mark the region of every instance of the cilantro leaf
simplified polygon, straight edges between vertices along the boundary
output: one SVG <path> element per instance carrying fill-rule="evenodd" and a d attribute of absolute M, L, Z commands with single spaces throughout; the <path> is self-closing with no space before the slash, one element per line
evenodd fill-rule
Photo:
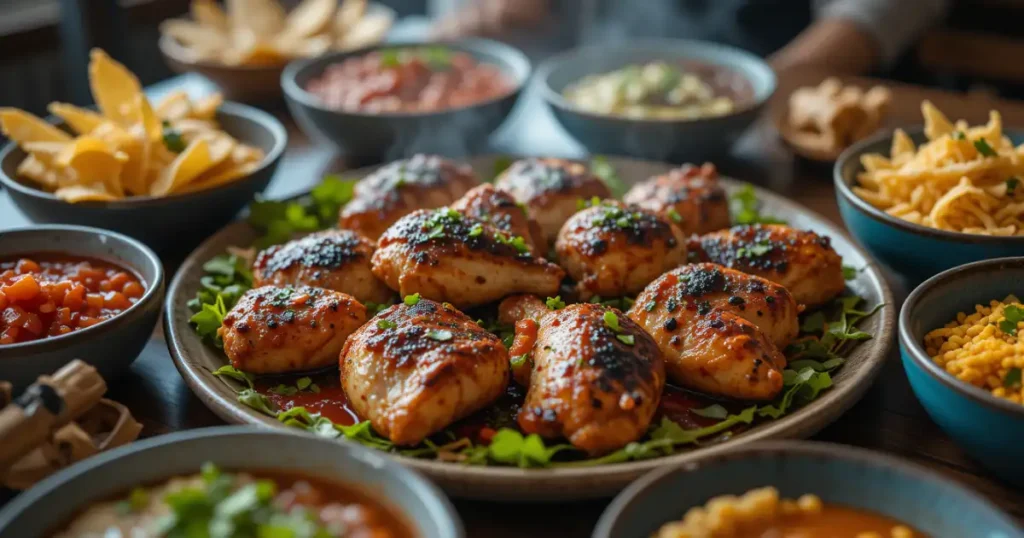
<path fill-rule="evenodd" d="M 1003 311 L 1004 319 L 998 323 L 1001 331 L 1009 335 L 1016 335 L 1018 323 L 1024 320 L 1024 309 L 1020 308 L 1015 305 L 1007 305 Z"/>
<path fill-rule="evenodd" d="M 566 303 L 562 300 L 560 296 L 554 297 L 548 297 L 545 302 L 548 309 L 553 310 L 558 310 L 562 309 L 566 307 Z"/>
<path fill-rule="evenodd" d="M 979 138 L 973 141 L 974 146 L 980 154 L 986 157 L 993 157 L 997 156 L 997 152 L 992 148 L 984 138 Z"/>
<path fill-rule="evenodd" d="M 856 268 L 844 264 L 842 267 L 843 276 L 846 281 L 855 280 L 857 277 L 858 271 Z"/>
<path fill-rule="evenodd" d="M 729 198 L 732 217 L 734 224 L 786 224 L 787 221 L 770 216 L 762 215 L 760 211 L 761 204 L 752 185 L 748 184 L 744 184 L 744 186 L 732 193 Z"/>
<path fill-rule="evenodd" d="M 605 156 L 597 155 L 591 159 L 590 165 L 590 169 L 593 174 L 603 181 L 612 193 L 614 197 L 621 197 L 626 191 L 628 187 L 618 174 L 618 172 Z"/>
<path fill-rule="evenodd" d="M 690 412 L 702 417 L 716 419 L 723 419 L 727 418 L 729 414 L 726 408 L 719 404 L 714 404 L 704 408 L 690 409 Z"/>
<path fill-rule="evenodd" d="M 253 377 L 247 373 L 237 369 L 229 364 L 223 366 L 212 372 L 213 375 L 227 377 L 243 383 L 250 389 L 254 389 Z"/>
<path fill-rule="evenodd" d="M 1022 385 L 1022 369 L 1018 367 L 1013 367 L 1008 370 L 1002 381 L 1003 387 L 1010 389 L 1020 389 Z"/>

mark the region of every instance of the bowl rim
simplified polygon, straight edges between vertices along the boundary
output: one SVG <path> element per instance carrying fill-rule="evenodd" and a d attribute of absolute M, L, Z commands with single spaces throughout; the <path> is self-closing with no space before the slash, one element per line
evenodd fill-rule
<path fill-rule="evenodd" d="M 670 465 L 654 470 L 635 481 L 620 492 L 606 508 L 600 517 L 591 538 L 607 538 L 623 512 L 641 494 L 654 484 L 678 472 L 689 472 L 705 465 L 727 464 L 732 461 L 767 455 L 784 458 L 807 457 L 861 464 L 885 469 L 903 475 L 909 479 L 929 482 L 943 488 L 956 491 L 1004 518 L 1012 527 L 1019 528 L 1018 524 L 1008 516 L 1006 512 L 981 495 L 964 485 L 916 463 L 882 452 L 842 444 L 817 441 L 765 441 L 738 447 L 731 451 L 712 453 L 683 465 Z"/>
<path fill-rule="evenodd" d="M 245 64 L 231 65 L 211 60 L 194 60 L 187 57 L 187 48 L 176 39 L 170 35 L 161 31 L 158 41 L 158 47 L 165 58 L 191 68 L 209 70 L 217 70 L 226 72 L 265 73 L 280 72 L 291 62 L 301 58 L 289 59 L 279 64 L 265 65 L 249 65 Z M 375 13 L 386 16 L 390 19 L 390 26 L 394 26 L 394 22 L 398 17 L 397 12 L 388 5 L 371 0 L 367 5 L 365 14 Z M 196 22 L 190 17 L 177 16 L 170 19 L 187 20 L 191 22 Z"/>
<path fill-rule="evenodd" d="M 503 42 L 484 38 L 464 38 L 456 40 L 431 41 L 424 39 L 416 39 L 389 41 L 346 51 L 335 51 L 311 58 L 296 60 L 289 63 L 281 73 L 281 85 L 287 98 L 319 112 L 346 117 L 389 120 L 406 119 L 421 119 L 441 116 L 491 105 L 518 95 L 533 77 L 533 66 L 528 57 L 519 49 Z M 475 102 L 469 105 L 426 112 L 372 112 L 336 109 L 326 106 L 314 95 L 298 84 L 297 79 L 299 74 L 311 69 L 315 63 L 328 62 L 325 66 L 335 64 L 349 58 L 361 56 L 377 50 L 437 46 L 455 48 L 467 53 L 478 60 L 477 52 L 483 49 L 499 50 L 510 64 L 519 64 L 524 72 L 522 77 L 514 77 L 514 87 L 511 91 L 483 101 Z M 502 72 L 507 75 L 514 74 L 502 68 Z M 324 69 L 319 69 L 321 75 Z"/>
<path fill-rule="evenodd" d="M 996 245 L 1024 245 L 1024 236 L 998 236 L 966 233 L 937 229 L 910 222 L 888 214 L 872 205 L 853 192 L 851 186 L 856 180 L 856 173 L 848 182 L 843 176 L 843 170 L 849 161 L 856 159 L 867 153 L 867 148 L 885 141 L 891 142 L 894 130 L 882 130 L 869 137 L 855 143 L 842 152 L 836 160 L 833 169 L 833 178 L 837 196 L 849 202 L 851 206 L 866 216 L 883 224 L 891 226 L 910 234 L 926 236 L 933 239 L 971 244 Z M 923 134 L 923 126 L 919 125 L 899 128 L 912 137 Z M 1004 133 L 1017 131 L 1017 129 L 1004 129 Z M 863 165 L 858 165 L 861 170 Z"/>
<path fill-rule="evenodd" d="M 140 440 L 97 454 L 49 476 L 15 498 L 0 510 L 0 532 L 22 513 L 67 483 L 99 468 L 116 464 L 122 457 L 152 450 L 159 447 L 208 438 L 259 437 L 305 437 L 307 442 L 314 443 L 323 442 L 335 446 L 342 445 L 339 454 L 346 451 L 349 457 L 362 463 L 376 468 L 379 472 L 389 474 L 424 502 L 432 513 L 443 518 L 442 527 L 447 526 L 456 533 L 453 538 L 462 538 L 465 533 L 462 522 L 450 501 L 438 487 L 418 473 L 366 448 L 347 443 L 343 444 L 301 432 L 296 433 L 249 426 L 227 425 L 179 431 Z M 236 469 L 229 463 L 222 466 L 227 469 Z M 83 501 L 84 506 L 99 499 Z"/>
<path fill-rule="evenodd" d="M 0 359 L 0 366 L 9 360 L 17 360 L 19 356 L 18 352 L 27 352 L 33 354 L 54 351 L 54 348 L 64 348 L 73 346 L 84 340 L 99 337 L 99 334 L 113 328 L 131 318 L 137 318 L 143 315 L 147 305 L 154 302 L 161 303 L 164 290 L 165 278 L 164 267 L 158 256 L 145 244 L 128 236 L 114 231 L 93 227 L 64 224 L 47 224 L 18 227 L 2 231 L 5 236 L 28 233 L 49 232 L 68 232 L 89 234 L 110 237 L 121 242 L 126 247 L 141 253 L 155 269 L 153 281 L 147 283 L 146 291 L 138 301 L 122 312 L 91 326 L 65 334 L 41 339 L 11 344 L 0 345 L 0 351 L 13 353 L 9 358 Z M 90 256 L 123 268 L 125 264 L 112 261 L 103 256 Z M 19 254 L 0 252 L 4 258 Z M 128 266 L 133 272 L 141 273 L 140 268 Z M 60 252 L 43 249 L 29 252 Z"/>
<path fill-rule="evenodd" d="M 958 266 L 939 273 L 920 284 L 909 294 L 900 312 L 898 322 L 898 335 L 904 356 L 908 356 L 912 362 L 934 379 L 958 393 L 988 408 L 1020 418 L 1024 418 L 1024 406 L 995 396 L 989 392 L 965 382 L 947 372 L 932 360 L 914 336 L 910 328 L 911 320 L 918 303 L 926 296 L 934 292 L 937 286 L 962 279 L 978 273 L 985 273 L 995 269 L 1012 266 L 1024 268 L 1024 257 L 1006 257 L 978 261 Z"/>
<path fill-rule="evenodd" d="M 232 101 L 226 101 L 218 107 L 217 114 L 246 119 L 266 130 L 274 138 L 273 146 L 264 156 L 258 167 L 244 177 L 207 189 L 192 192 L 172 194 L 165 196 L 133 196 L 111 201 L 90 201 L 78 202 L 71 205 L 100 209 L 125 209 L 159 205 L 172 201 L 200 198 L 211 193 L 227 190 L 240 184 L 252 180 L 277 162 L 283 154 L 288 144 L 287 130 L 281 122 L 272 115 L 255 107 Z M 59 198 L 55 194 L 24 184 L 15 177 L 9 176 L 0 165 L 0 184 L 23 195 L 55 202 L 72 204 Z M 4 162 L 16 151 L 22 148 L 13 140 L 0 150 L 0 163 Z M 54 116 L 49 116 L 45 119 L 50 123 L 60 126 L 64 123 Z"/>
<path fill-rule="evenodd" d="M 591 119 L 620 122 L 630 124 L 670 125 L 675 124 L 693 124 L 724 120 L 739 116 L 757 110 L 771 99 L 778 87 L 778 78 L 774 70 L 761 58 L 743 49 L 724 44 L 700 40 L 661 38 L 649 38 L 630 41 L 628 45 L 622 47 L 604 44 L 588 45 L 574 48 L 548 58 L 538 67 L 535 77 L 537 86 L 544 101 L 551 105 Z M 625 50 L 664 49 L 716 51 L 749 63 L 768 83 L 767 89 L 760 97 L 755 93 L 754 97 L 749 103 L 726 114 L 694 118 L 632 118 L 591 112 L 574 105 L 567 100 L 549 84 L 550 77 L 558 68 L 582 55 L 593 54 L 600 51 L 613 50 Z M 716 62 L 694 57 L 698 61 L 717 67 L 723 67 L 737 73 L 753 86 L 752 78 L 746 71 L 722 65 Z"/>

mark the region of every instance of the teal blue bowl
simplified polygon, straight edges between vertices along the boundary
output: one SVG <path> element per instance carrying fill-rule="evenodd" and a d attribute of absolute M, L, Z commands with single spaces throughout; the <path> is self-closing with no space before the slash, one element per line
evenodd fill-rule
<path fill-rule="evenodd" d="M 918 282 L 947 269 L 975 261 L 1012 256 L 1024 256 L 1024 237 L 996 237 L 945 231 L 919 225 L 889 215 L 873 206 L 855 194 L 851 188 L 857 184 L 857 175 L 864 171 L 859 158 L 866 153 L 880 153 L 888 157 L 892 139 L 891 133 L 883 133 L 853 145 L 840 156 L 834 168 L 834 176 L 836 195 L 841 215 L 848 230 L 872 255 L 896 271 Z M 922 128 L 906 130 L 917 145 L 926 141 Z M 1024 131 L 1007 130 L 1005 134 L 1016 144 L 1024 142 Z"/>
<path fill-rule="evenodd" d="M 706 457 L 692 464 L 662 468 L 651 472 L 630 485 L 609 505 L 596 526 L 592 538 L 648 538 L 665 523 L 679 520 L 689 508 L 703 505 L 714 496 L 738 495 L 759 487 L 773 486 L 786 498 L 795 498 L 804 494 L 815 494 L 825 502 L 885 515 L 911 526 L 933 538 L 1022 538 L 1024 532 L 1010 517 L 981 497 L 955 482 L 922 468 L 883 454 L 835 444 L 804 442 L 774 442 L 751 445 Z"/>
<path fill-rule="evenodd" d="M 994 396 L 989 392 L 959 380 L 931 360 L 923 346 L 925 334 L 955 319 L 958 312 L 974 312 L 974 306 L 1005 298 L 1009 294 L 1024 291 L 1024 257 L 997 259 L 972 263 L 943 272 L 924 282 L 912 292 L 902 307 L 898 327 L 902 363 L 914 392 L 933 420 L 980 464 L 990 470 L 996 478 L 1024 488 L 1024 406 Z"/>

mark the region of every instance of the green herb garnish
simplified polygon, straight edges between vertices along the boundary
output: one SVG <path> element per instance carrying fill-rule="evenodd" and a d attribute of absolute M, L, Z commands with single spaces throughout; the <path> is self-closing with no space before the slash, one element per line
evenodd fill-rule
<path fill-rule="evenodd" d="M 1021 308 L 1014 305 L 1009 305 L 1003 309 L 1004 318 L 998 325 L 1001 331 L 1010 335 L 1016 335 L 1018 323 L 1024 320 L 1024 309 Z"/>
<path fill-rule="evenodd" d="M 612 311 L 610 310 L 605 312 L 603 318 L 605 325 L 611 329 L 616 332 L 620 332 L 622 330 L 619 321 L 618 316 Z"/>
<path fill-rule="evenodd" d="M 592 158 L 590 164 L 590 169 L 593 174 L 602 180 L 616 198 L 621 197 L 626 191 L 628 187 L 618 174 L 617 171 L 605 156 L 597 155 Z"/>
<path fill-rule="evenodd" d="M 425 336 L 436 341 L 445 342 L 451 340 L 454 336 L 452 332 L 448 330 L 442 329 L 431 329 L 426 332 Z"/>
<path fill-rule="evenodd" d="M 844 265 L 842 267 L 842 272 L 844 280 L 848 281 L 853 280 L 857 278 L 858 270 L 852 266 Z"/>
<path fill-rule="evenodd" d="M 760 211 L 761 204 L 752 185 L 748 184 L 744 184 L 744 186 L 730 195 L 730 207 L 734 224 L 786 224 L 785 220 L 776 218 L 771 216 L 762 215 Z"/>
<path fill-rule="evenodd" d="M 1003 379 L 1002 382 L 1004 388 L 1013 389 L 1020 389 L 1022 385 L 1022 369 L 1018 367 L 1013 367 L 1008 370 Z"/>
<path fill-rule="evenodd" d="M 1020 183 L 1020 180 L 1016 177 L 1010 177 L 1006 182 L 1006 194 L 1009 196 L 1013 196 L 1016 190 Z"/>
<path fill-rule="evenodd" d="M 973 141 L 973 145 L 981 155 L 988 157 L 993 157 L 997 156 L 997 152 L 992 148 L 984 138 L 979 138 Z"/>
<path fill-rule="evenodd" d="M 182 153 L 186 148 L 186 144 L 180 132 L 171 125 L 169 121 L 165 120 L 162 123 L 162 139 L 165 146 L 169 151 L 176 153 Z"/>
<path fill-rule="evenodd" d="M 667 211 L 667 214 L 671 221 L 678 224 L 684 222 L 682 217 L 675 208 L 670 207 Z"/>
<path fill-rule="evenodd" d="M 619 341 L 626 345 L 631 346 L 635 344 L 635 339 L 634 335 L 628 334 L 620 334 L 615 336 Z"/>
<path fill-rule="evenodd" d="M 558 310 L 562 309 L 566 307 L 566 303 L 562 300 L 560 296 L 554 297 L 548 297 L 545 302 L 548 309 L 553 310 Z"/>
<path fill-rule="evenodd" d="M 403 301 L 406 306 L 414 306 L 418 304 L 421 298 L 420 293 L 413 293 L 415 294 L 405 296 Z"/>
<path fill-rule="evenodd" d="M 714 404 L 704 408 L 694 409 L 690 409 L 690 412 L 702 417 L 722 420 L 728 417 L 729 413 L 726 408 L 719 404 Z"/>
<path fill-rule="evenodd" d="M 477 223 L 472 226 L 468 233 L 468 237 L 475 237 L 480 236 L 483 232 L 483 228 L 481 224 Z"/>
<path fill-rule="evenodd" d="M 954 140 L 966 140 L 966 136 L 964 132 L 957 130 L 956 129 L 951 135 Z"/>
<path fill-rule="evenodd" d="M 396 323 L 390 320 L 385 319 L 381 319 L 376 322 L 377 328 L 381 330 L 387 330 L 392 329 L 397 327 Z"/>

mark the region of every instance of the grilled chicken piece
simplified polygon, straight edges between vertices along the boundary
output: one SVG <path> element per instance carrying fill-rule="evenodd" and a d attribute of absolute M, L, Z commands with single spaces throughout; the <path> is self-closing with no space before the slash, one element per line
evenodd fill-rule
<path fill-rule="evenodd" d="M 729 203 L 725 192 L 719 183 L 717 170 L 713 164 L 706 163 L 699 167 L 689 164 L 685 164 L 662 175 L 652 177 L 645 181 L 634 186 L 627 192 L 623 199 L 627 203 L 653 211 L 677 225 L 682 231 L 685 237 L 695 234 L 703 234 L 730 227 Z"/>
<path fill-rule="evenodd" d="M 409 159 L 392 162 L 360 181 L 355 187 L 353 199 L 341 209 L 338 227 L 355 231 L 375 242 L 386 229 L 402 217 L 418 209 L 430 209 L 450 205 L 479 183 L 477 178 L 470 167 L 438 156 L 417 155 Z"/>
<path fill-rule="evenodd" d="M 747 400 L 771 400 L 781 391 L 786 360 L 780 348 L 796 337 L 798 331 L 797 306 L 785 288 L 764 279 L 712 264 L 698 264 L 685 266 L 666 273 L 649 285 L 639 296 L 628 314 L 654 338 L 663 353 L 669 378 L 676 384 L 709 394 Z"/>
<path fill-rule="evenodd" d="M 634 207 L 629 207 L 615 201 L 607 201 L 574 214 L 563 226 L 555 246 L 559 263 L 577 283 L 577 290 L 581 299 L 586 300 L 593 296 L 614 297 L 636 294 L 665 271 L 678 266 L 686 260 L 685 241 L 678 228 L 650 211 Z"/>
<path fill-rule="evenodd" d="M 402 218 L 382 236 L 372 260 L 374 274 L 403 296 L 418 293 L 425 298 L 452 303 L 461 309 L 492 302 L 514 293 L 531 293 L 544 296 L 556 294 L 565 272 L 559 267 L 531 254 L 522 238 L 509 239 L 489 225 L 466 216 L 449 207 L 431 211 L 421 210 Z"/>
<path fill-rule="evenodd" d="M 472 189 L 450 206 L 467 216 L 489 223 L 495 228 L 508 236 L 521 236 L 531 249 L 531 253 L 539 257 L 547 256 L 547 245 L 538 224 L 529 216 L 526 207 L 519 204 L 511 194 L 496 188 L 490 184 L 484 184 Z"/>
<path fill-rule="evenodd" d="M 312 370 L 333 365 L 347 337 L 366 321 L 366 308 L 348 294 L 309 286 L 283 287 L 264 286 L 248 290 L 225 317 L 217 334 L 222 338 L 224 351 L 234 367 L 243 371 L 256 374 L 272 374 Z"/>
<path fill-rule="evenodd" d="M 350 404 L 359 416 L 369 420 L 375 431 L 399 445 L 414 445 L 461 418 L 489 405 L 504 393 L 509 381 L 509 356 L 500 339 L 482 328 L 473 320 L 450 305 L 421 298 L 415 305 L 397 304 L 383 311 L 349 338 L 340 356 L 341 384 Z"/>
<path fill-rule="evenodd" d="M 616 309 L 596 304 L 572 304 L 563 309 L 546 313 L 538 321 L 527 316 L 516 324 L 516 339 L 509 354 L 516 355 L 512 361 L 525 363 L 530 370 L 527 396 L 516 420 L 525 434 L 535 433 L 548 438 L 565 437 L 575 446 L 592 455 L 601 455 L 620 448 L 644 435 L 657 409 L 665 383 L 665 372 L 661 353 L 654 341 L 642 328 Z M 536 302 L 522 309 L 537 312 L 545 306 L 537 298 L 521 299 Z"/>
<path fill-rule="evenodd" d="M 689 245 L 691 259 L 715 263 L 768 279 L 787 288 L 799 304 L 809 307 L 821 306 L 845 290 L 845 280 L 842 273 L 842 260 L 832 247 L 830 239 L 810 231 L 797 230 L 783 225 L 744 225 L 698 237 L 691 238 Z"/>
<path fill-rule="evenodd" d="M 580 200 L 589 200 L 594 197 L 602 198 L 611 198 L 611 192 L 602 180 L 590 173 L 586 165 L 576 162 L 552 158 L 535 158 L 516 161 L 496 179 L 495 184 L 498 188 L 510 192 L 516 200 L 526 205 L 531 216 L 537 221 L 543 234 L 544 240 L 549 246 L 554 243 L 562 226 L 579 208 Z"/>
<path fill-rule="evenodd" d="M 372 274 L 370 261 L 376 244 L 350 230 L 325 230 L 281 245 L 273 246 L 259 253 L 253 266 L 254 286 L 278 286 L 279 287 L 305 285 L 319 287 L 349 294 L 361 302 L 386 303 L 394 296 L 394 292 Z"/>

